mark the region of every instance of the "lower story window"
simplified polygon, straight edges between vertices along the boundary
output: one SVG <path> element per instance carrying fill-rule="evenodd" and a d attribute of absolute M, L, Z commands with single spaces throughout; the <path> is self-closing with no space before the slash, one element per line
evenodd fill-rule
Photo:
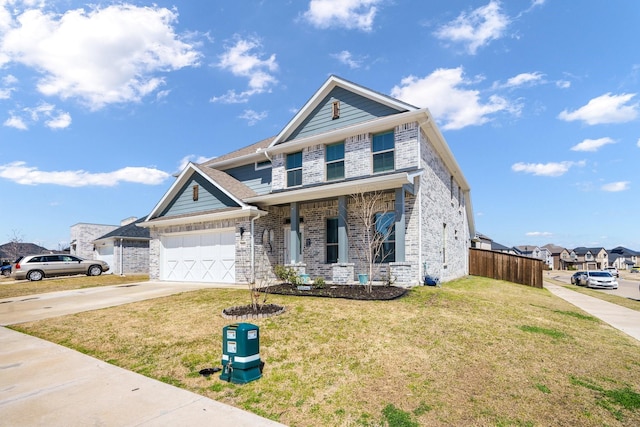
<path fill-rule="evenodd" d="M 326 263 L 338 263 L 338 218 L 327 218 L 326 223 Z"/>
<path fill-rule="evenodd" d="M 392 212 L 387 212 L 385 213 L 376 213 L 374 218 L 375 220 L 375 240 L 378 245 L 375 256 L 375 263 L 382 263 L 395 262 L 395 214 Z"/>

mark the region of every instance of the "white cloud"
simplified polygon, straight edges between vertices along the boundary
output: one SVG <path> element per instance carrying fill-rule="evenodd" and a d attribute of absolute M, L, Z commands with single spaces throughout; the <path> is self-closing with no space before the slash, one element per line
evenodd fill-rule
<path fill-rule="evenodd" d="M 482 103 L 479 91 L 464 88 L 474 82 L 464 78 L 462 67 L 451 69 L 438 69 L 431 74 L 423 78 L 412 76 L 402 79 L 400 85 L 392 88 L 390 95 L 418 107 L 427 107 L 438 121 L 444 122 L 443 129 L 447 130 L 460 129 L 467 126 L 484 124 L 490 120 L 490 115 L 501 111 L 509 111 L 514 112 L 516 108 L 505 99 L 495 95 L 489 97 L 488 102 Z"/>
<path fill-rule="evenodd" d="M 608 137 L 605 137 L 597 139 L 586 139 L 580 143 L 570 148 L 573 151 L 581 151 L 594 152 L 605 145 L 610 144 L 614 144 L 615 142 L 614 140 Z"/>
<path fill-rule="evenodd" d="M 520 172 L 532 174 L 538 176 L 545 176 L 556 177 L 565 174 L 571 167 L 576 166 L 583 167 L 586 163 L 583 161 L 578 162 L 566 161 L 561 162 L 552 162 L 544 164 L 538 163 L 526 163 L 520 162 L 512 165 L 512 170 L 515 172 Z"/>
<path fill-rule="evenodd" d="M 526 236 L 535 237 L 548 237 L 553 236 L 553 233 L 549 232 L 543 232 L 536 231 L 532 232 L 528 232 L 527 231 Z"/>
<path fill-rule="evenodd" d="M 128 4 L 118 4 L 103 8 L 95 7 L 89 10 L 77 9 L 58 14 L 37 9 L 28 9 L 20 12 L 4 31 L 0 30 L 0 64 L 19 64 L 36 70 L 41 76 L 37 83 L 37 88 L 43 95 L 78 99 L 94 111 L 112 103 L 137 102 L 164 84 L 164 79 L 156 74 L 191 66 L 197 66 L 200 56 L 193 45 L 181 41 L 171 25 L 177 20 L 177 12 L 155 6 L 139 7 Z"/>
<path fill-rule="evenodd" d="M 268 113 L 265 111 L 259 113 L 253 110 L 248 109 L 250 110 L 246 110 L 238 117 L 247 120 L 249 126 L 253 126 L 254 125 L 259 121 L 263 120 L 267 117 Z"/>
<path fill-rule="evenodd" d="M 352 54 L 348 51 L 344 50 L 339 53 L 331 54 L 332 57 L 338 59 L 342 63 L 348 66 L 352 69 L 360 68 L 362 61 L 354 58 Z"/>
<path fill-rule="evenodd" d="M 240 39 L 236 37 L 236 41 L 234 45 L 227 47 L 226 51 L 220 56 L 220 60 L 217 66 L 223 70 L 227 70 L 236 76 L 249 78 L 248 89 L 240 93 L 233 90 L 228 91 L 226 95 L 211 98 L 211 102 L 236 103 L 244 103 L 248 101 L 248 98 L 254 95 L 269 91 L 271 86 L 277 83 L 277 79 L 271 74 L 278 70 L 275 53 L 265 59 L 260 59 L 260 55 L 252 52 L 262 47 L 260 40 L 256 38 Z"/>
<path fill-rule="evenodd" d="M 24 130 L 28 129 L 28 123 L 33 124 L 43 120 L 45 125 L 51 129 L 63 129 L 68 127 L 72 123 L 71 115 L 67 112 L 57 109 L 55 105 L 46 103 L 42 103 L 34 107 L 26 107 L 18 111 L 11 111 L 11 117 L 3 124 L 6 126 Z"/>
<path fill-rule="evenodd" d="M 12 114 L 3 124 L 4 126 L 9 127 L 10 127 L 21 130 L 27 130 L 28 128 L 27 124 L 25 123 L 23 119 Z"/>
<path fill-rule="evenodd" d="M 171 175 L 155 168 L 139 167 L 126 167 L 112 172 L 102 173 L 91 173 L 83 170 L 42 172 L 38 168 L 27 166 L 26 162 L 18 161 L 0 166 L 0 177 L 24 185 L 53 184 L 68 187 L 77 187 L 94 186 L 111 187 L 123 182 L 151 185 L 160 184 Z"/>
<path fill-rule="evenodd" d="M 610 123 L 624 123 L 634 120 L 638 117 L 639 105 L 638 103 L 627 105 L 636 94 L 629 94 L 612 95 L 610 93 L 591 99 L 586 105 L 572 112 L 565 110 L 558 115 L 559 120 L 572 121 L 579 120 L 591 125 Z"/>
<path fill-rule="evenodd" d="M 45 122 L 46 126 L 52 129 L 63 129 L 68 127 L 71 123 L 71 118 L 70 114 L 65 112 L 66 113 L 61 113 L 54 117 L 53 117 Z"/>
<path fill-rule="evenodd" d="M 639 147 L 640 149 L 640 138 L 639 138 L 636 144 L 638 148 Z"/>
<path fill-rule="evenodd" d="M 569 88 L 571 86 L 571 82 L 566 80 L 559 80 L 555 83 L 558 88 L 565 89 Z"/>
<path fill-rule="evenodd" d="M 526 85 L 533 85 L 545 82 L 544 81 L 544 74 L 537 72 L 531 73 L 522 73 L 518 75 L 507 80 L 505 86 L 511 88 L 518 87 Z"/>
<path fill-rule="evenodd" d="M 602 190 L 608 192 L 619 192 L 628 190 L 630 187 L 630 182 L 628 181 L 621 181 L 619 182 L 615 182 L 606 184 L 601 187 Z"/>
<path fill-rule="evenodd" d="M 316 27 L 324 29 L 334 27 L 342 27 L 348 29 L 356 29 L 367 32 L 372 30 L 373 23 L 377 10 L 376 4 L 381 3 L 381 0 L 311 0 L 309 4 L 309 9 L 303 14 L 303 18 Z"/>
<path fill-rule="evenodd" d="M 502 13 L 499 2 L 492 0 L 485 6 L 480 7 L 472 11 L 468 14 L 463 12 L 454 20 L 440 27 L 434 34 L 438 38 L 446 41 L 457 42 L 464 44 L 468 53 L 475 54 L 479 48 L 487 45 L 493 40 L 501 38 L 510 22 L 508 16 Z"/>
<path fill-rule="evenodd" d="M 18 82 L 18 78 L 10 74 L 2 78 L 2 87 L 0 87 L 0 99 L 7 99 L 11 98 L 12 92 L 16 90 L 13 86 Z"/>

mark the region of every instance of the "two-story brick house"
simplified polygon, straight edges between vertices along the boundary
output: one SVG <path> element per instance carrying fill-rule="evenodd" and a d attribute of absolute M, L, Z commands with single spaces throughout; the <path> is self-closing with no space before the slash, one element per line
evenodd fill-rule
<path fill-rule="evenodd" d="M 356 255 L 356 246 L 364 232 L 355 219 L 353 194 L 376 192 L 381 198 L 374 220 L 376 229 L 386 229 L 382 270 L 374 280 L 392 277 L 399 285 L 421 284 L 425 273 L 445 281 L 467 275 L 470 240 L 475 235 L 469 185 L 428 110 L 416 107 L 332 75 L 300 110 L 278 135 L 201 164 L 188 164 L 141 225 L 151 230 L 150 275 L 152 279 L 180 281 L 247 282 L 264 273 L 265 262 L 270 275 L 277 264 L 294 266 L 298 271 L 336 283 L 352 283 L 364 267 Z"/>

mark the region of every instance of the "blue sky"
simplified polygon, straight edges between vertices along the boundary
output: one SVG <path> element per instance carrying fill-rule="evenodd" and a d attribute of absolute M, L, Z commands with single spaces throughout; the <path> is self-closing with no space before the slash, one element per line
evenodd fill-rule
<path fill-rule="evenodd" d="M 640 250 L 640 182 L 637 175 L 640 156 L 640 62 L 637 28 L 640 17 L 640 1 L 620 0 L 611 8 L 596 0 L 429 1 L 419 0 L 192 1 L 186 2 L 101 2 L 0 0 L 0 243 L 16 236 L 54 250 L 68 245 L 71 225 L 81 222 L 118 225 L 121 219 L 150 213 L 187 161 L 203 161 L 277 134 L 331 73 L 431 111 L 471 186 L 477 230 L 504 245 L 622 246 Z"/>

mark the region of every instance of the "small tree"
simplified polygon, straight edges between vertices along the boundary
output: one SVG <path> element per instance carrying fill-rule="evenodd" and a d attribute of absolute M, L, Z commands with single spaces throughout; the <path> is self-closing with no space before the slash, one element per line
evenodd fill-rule
<path fill-rule="evenodd" d="M 243 265 L 243 269 L 250 293 L 250 304 L 254 312 L 259 312 L 262 306 L 266 305 L 268 294 L 268 288 L 272 283 L 272 279 L 269 270 L 269 260 L 267 254 L 258 250 L 254 261 L 253 270 L 251 267 L 251 262 L 244 257 L 241 257 L 240 261 Z"/>
<path fill-rule="evenodd" d="M 373 277 L 379 273 L 383 262 L 389 257 L 389 253 L 384 250 L 384 244 L 394 231 L 393 224 L 388 223 L 387 216 L 391 211 L 387 208 L 383 191 L 369 192 L 362 190 L 350 195 L 351 200 L 349 212 L 362 238 L 353 242 L 357 256 L 361 264 L 366 265 L 368 276 L 367 291 L 372 292 Z"/>
<path fill-rule="evenodd" d="M 9 241 L 8 243 L 4 245 L 4 250 L 5 256 L 9 258 L 9 261 L 13 262 L 15 260 L 21 255 L 21 248 L 23 241 L 23 237 L 17 230 L 12 230 L 12 234 L 8 235 Z"/>

